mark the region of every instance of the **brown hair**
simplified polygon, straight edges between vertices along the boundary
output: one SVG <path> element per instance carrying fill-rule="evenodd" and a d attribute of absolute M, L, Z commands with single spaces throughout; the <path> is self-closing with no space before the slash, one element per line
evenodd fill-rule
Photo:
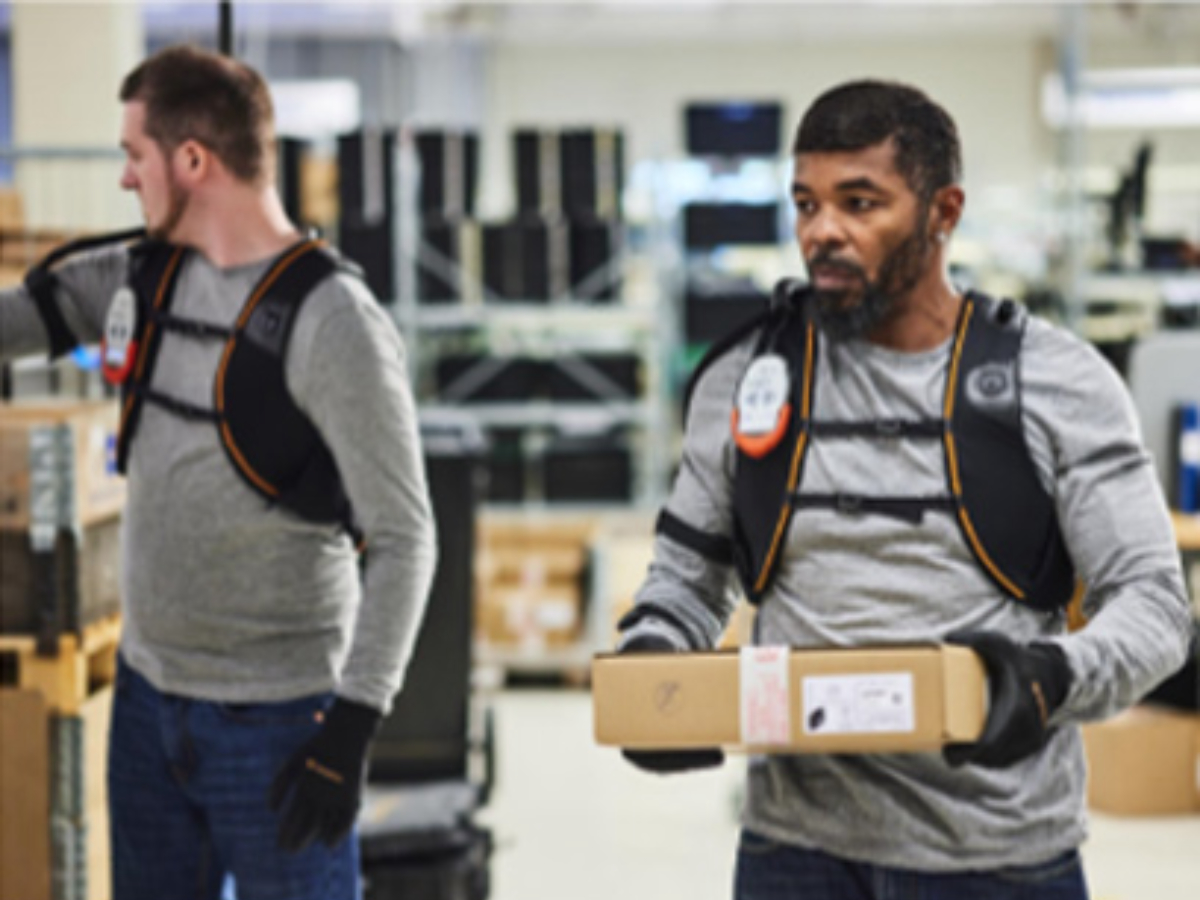
<path fill-rule="evenodd" d="M 254 69 L 234 59 L 188 45 L 167 47 L 145 60 L 124 78 L 118 98 L 123 102 L 138 101 L 146 103 L 146 132 L 167 155 L 186 140 L 195 140 L 214 153 L 231 173 L 242 182 L 257 183 L 269 173 L 275 142 L 273 108 L 265 81 Z"/>

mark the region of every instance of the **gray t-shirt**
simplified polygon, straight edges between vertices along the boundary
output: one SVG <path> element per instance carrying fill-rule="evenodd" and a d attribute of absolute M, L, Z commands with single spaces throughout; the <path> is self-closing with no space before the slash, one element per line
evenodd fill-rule
<path fill-rule="evenodd" d="M 804 648 L 926 642 L 960 629 L 1000 631 L 1020 643 L 1052 636 L 1065 650 L 1073 675 L 1072 689 L 1054 719 L 1060 726 L 1044 751 L 1007 769 L 950 768 L 939 754 L 777 755 L 751 758 L 743 824 L 771 838 L 881 865 L 942 871 L 1034 864 L 1080 844 L 1085 834 L 1085 765 L 1077 722 L 1106 716 L 1131 703 L 1184 662 L 1190 619 L 1172 528 L 1127 395 L 1114 371 L 1093 349 L 1066 332 L 1031 318 L 1019 362 L 1026 444 L 1043 484 L 1051 492 L 1077 572 L 1089 587 L 1084 606 L 1092 618 L 1085 629 L 1066 636 L 1062 616 L 1036 612 L 1003 595 L 974 559 L 951 515 L 928 511 L 918 525 L 888 515 L 854 515 L 808 507 L 793 515 L 780 568 L 757 617 L 755 642 Z M 902 353 L 865 342 L 821 341 L 813 418 L 846 420 L 939 418 L 951 342 L 927 352 Z M 734 391 L 753 349 L 743 342 L 704 373 L 693 396 L 680 471 L 666 507 L 702 532 L 729 535 L 734 452 L 729 423 Z M 800 489 L 805 492 L 892 496 L 946 495 L 945 463 L 940 441 L 816 438 L 808 449 Z M 653 564 L 636 600 L 661 606 L 714 642 L 737 599 L 729 572 L 660 534 Z M 648 618 L 623 637 L 650 630 L 686 646 L 666 619 Z"/>
<path fill-rule="evenodd" d="M 129 663 L 162 691 L 201 699 L 229 702 L 275 702 L 334 689 L 342 696 L 385 711 L 402 680 L 424 609 L 435 563 L 435 538 L 416 417 L 400 335 L 360 279 L 339 271 L 312 289 L 295 323 L 284 367 L 288 390 L 331 450 L 368 545 L 364 570 L 348 538 L 339 527 L 314 524 L 267 502 L 234 471 L 212 422 L 185 419 L 145 402 L 128 461 L 128 503 L 123 522 L 123 630 L 120 650 Z M 194 251 L 182 265 L 172 309 L 174 315 L 230 327 L 271 260 L 221 270 Z M 83 342 L 98 341 L 111 296 L 127 277 L 125 250 L 108 248 L 72 260 L 59 268 L 61 311 Z M 198 340 L 166 332 L 150 387 L 203 408 L 212 408 L 214 379 L 225 344 L 219 340 Z M 0 293 L 0 359 L 45 350 L 47 336 L 23 287 Z"/>

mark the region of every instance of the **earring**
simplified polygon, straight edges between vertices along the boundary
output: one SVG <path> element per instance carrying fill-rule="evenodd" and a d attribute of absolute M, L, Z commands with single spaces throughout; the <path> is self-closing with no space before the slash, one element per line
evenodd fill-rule
<path fill-rule="evenodd" d="M 936 241 L 940 244 L 945 244 L 948 238 L 947 233 L 943 232 L 938 232 L 935 237 Z"/>

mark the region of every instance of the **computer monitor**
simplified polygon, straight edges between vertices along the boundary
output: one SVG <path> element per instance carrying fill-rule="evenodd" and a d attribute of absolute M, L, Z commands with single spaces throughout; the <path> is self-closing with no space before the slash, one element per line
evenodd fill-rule
<path fill-rule="evenodd" d="M 777 156 L 781 151 L 782 106 L 779 102 L 692 102 L 685 106 L 685 145 L 688 154 L 700 156 Z"/>

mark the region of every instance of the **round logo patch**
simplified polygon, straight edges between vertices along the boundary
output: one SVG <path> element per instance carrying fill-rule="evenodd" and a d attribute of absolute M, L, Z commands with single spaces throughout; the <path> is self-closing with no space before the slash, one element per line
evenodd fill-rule
<path fill-rule="evenodd" d="M 1016 400 L 1015 373 L 1012 363 L 989 363 L 971 371 L 966 382 L 966 399 L 974 405 L 981 407 L 995 407 L 1012 405 Z"/>

